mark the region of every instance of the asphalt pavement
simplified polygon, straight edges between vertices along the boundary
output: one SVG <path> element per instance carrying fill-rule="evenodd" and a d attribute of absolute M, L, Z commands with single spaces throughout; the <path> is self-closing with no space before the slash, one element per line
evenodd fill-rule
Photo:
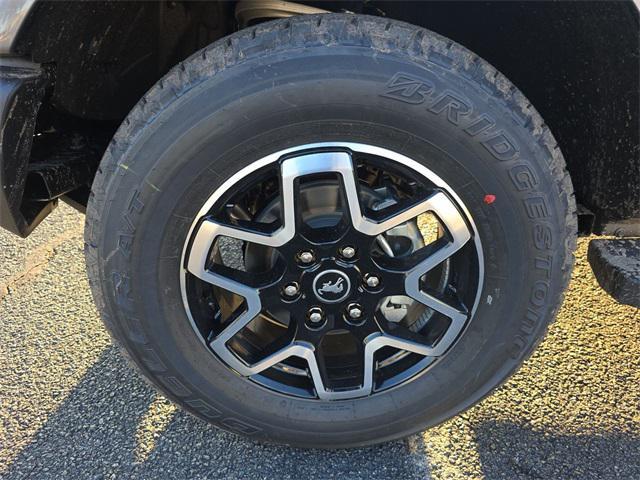
<path fill-rule="evenodd" d="M 63 205 L 25 241 L 0 231 L 0 479 L 300 479 L 450 479 L 459 478 L 514 479 L 640 479 L 640 310 L 618 305 L 599 289 L 586 260 L 587 239 L 580 240 L 573 280 L 559 316 L 536 353 L 506 385 L 479 405 L 440 426 L 405 440 L 370 448 L 336 451 L 302 450 L 257 443 L 223 432 L 181 411 L 147 386 L 114 349 L 93 305 L 85 273 L 82 240 L 83 216 Z"/>

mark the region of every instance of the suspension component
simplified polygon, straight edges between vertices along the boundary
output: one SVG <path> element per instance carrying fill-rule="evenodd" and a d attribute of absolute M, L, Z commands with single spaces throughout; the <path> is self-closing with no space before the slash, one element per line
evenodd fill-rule
<path fill-rule="evenodd" d="M 296 15 L 314 14 L 323 13 L 329 13 L 329 11 L 319 8 L 304 5 L 292 2 L 277 0 L 241 0 L 236 4 L 235 15 L 236 19 L 242 28 L 250 25 L 256 23 L 261 20 L 265 20 L 290 17 Z"/>

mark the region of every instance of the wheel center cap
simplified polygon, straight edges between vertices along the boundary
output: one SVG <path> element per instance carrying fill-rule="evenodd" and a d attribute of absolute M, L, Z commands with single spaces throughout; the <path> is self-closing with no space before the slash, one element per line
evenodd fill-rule
<path fill-rule="evenodd" d="M 317 275 L 314 279 L 312 287 L 315 295 L 321 301 L 327 303 L 337 303 L 347 298 L 350 293 L 351 287 L 349 277 L 344 273 L 338 270 L 325 270 Z"/>

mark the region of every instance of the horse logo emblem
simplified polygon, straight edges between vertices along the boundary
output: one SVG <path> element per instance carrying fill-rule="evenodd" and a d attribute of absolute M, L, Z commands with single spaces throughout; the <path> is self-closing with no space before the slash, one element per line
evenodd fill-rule
<path fill-rule="evenodd" d="M 334 284 L 331 281 L 323 283 L 322 287 L 317 292 L 321 295 L 327 292 L 338 294 L 344 290 L 344 280 L 341 276 Z"/>
<path fill-rule="evenodd" d="M 318 274 L 313 281 L 313 290 L 317 298 L 324 303 L 336 303 L 342 301 L 349 295 L 351 286 L 350 283 L 349 278 L 344 272 L 337 270 L 327 270 Z"/>

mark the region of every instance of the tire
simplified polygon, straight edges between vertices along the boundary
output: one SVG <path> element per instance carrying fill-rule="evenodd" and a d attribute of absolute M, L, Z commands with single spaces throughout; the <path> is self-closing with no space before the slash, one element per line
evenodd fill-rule
<path fill-rule="evenodd" d="M 258 25 L 218 41 L 176 66 L 142 98 L 125 120 L 107 149 L 94 182 L 86 216 L 85 248 L 91 288 L 106 327 L 127 356 L 149 382 L 184 409 L 224 429 L 260 440 L 300 446 L 330 448 L 360 446 L 396 439 L 438 424 L 475 404 L 504 381 L 533 352 L 560 306 L 573 263 L 577 224 L 573 190 L 561 152 L 548 128 L 520 91 L 485 61 L 461 46 L 427 30 L 396 21 L 357 15 L 332 14 L 297 17 Z M 180 258 L 202 206 L 227 180 L 262 157 L 300 145 L 320 142 L 351 142 L 389 149 L 431 170 L 452 188 L 473 225 L 472 236 L 481 242 L 483 270 L 473 312 L 455 342 L 424 373 L 396 387 L 363 397 L 334 400 L 311 399 L 282 394 L 241 376 L 207 348 L 189 318 L 182 294 Z"/>

